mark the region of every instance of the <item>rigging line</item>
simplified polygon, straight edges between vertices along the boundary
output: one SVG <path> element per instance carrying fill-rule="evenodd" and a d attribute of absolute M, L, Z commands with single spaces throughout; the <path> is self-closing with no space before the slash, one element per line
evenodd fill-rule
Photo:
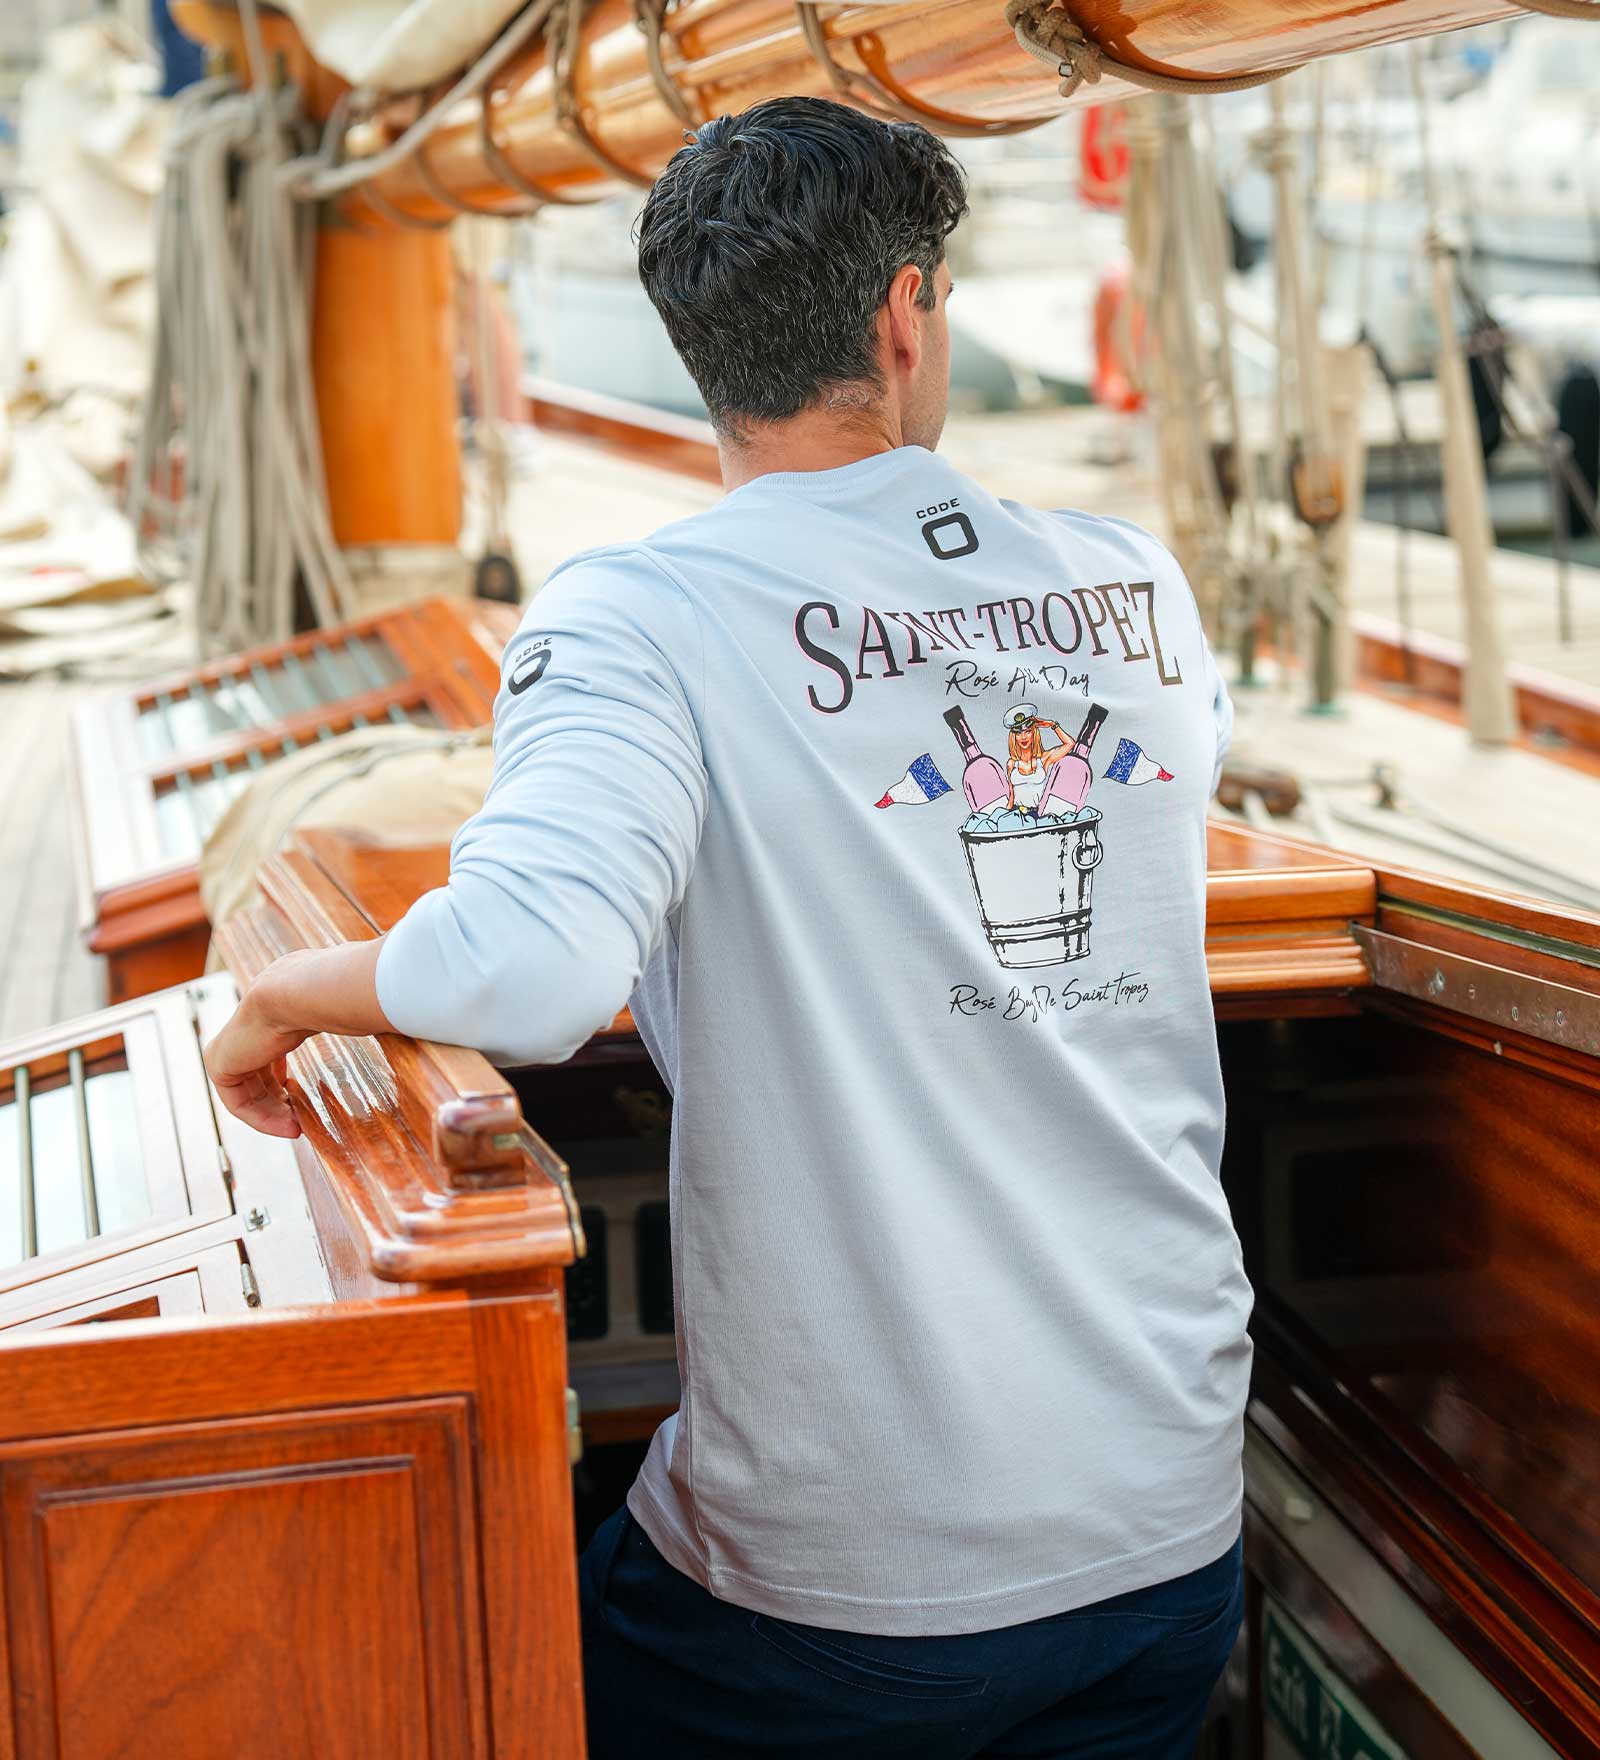
<path fill-rule="evenodd" d="M 1570 442 L 1565 446 L 1560 445 L 1548 429 L 1531 431 L 1521 423 L 1503 395 L 1502 385 L 1518 383 L 1510 358 L 1506 356 L 1500 379 L 1487 371 L 1485 377 L 1508 432 L 1541 451 L 1554 454 L 1551 464 L 1570 490 L 1592 532 L 1600 537 L 1600 506 L 1571 456 Z"/>
<path fill-rule="evenodd" d="M 1095 85 L 1105 74 L 1150 91 L 1178 95 L 1230 93 L 1252 89 L 1282 78 L 1302 65 L 1240 75 L 1179 77 L 1137 66 L 1115 57 L 1082 28 L 1065 8 L 1048 0 L 1007 0 L 1005 16 L 1021 49 L 1057 71 L 1061 97 L 1071 97 L 1084 85 Z"/>
<path fill-rule="evenodd" d="M 629 165 L 616 156 L 590 132 L 574 84 L 576 69 L 582 47 L 582 25 L 596 0 L 558 0 L 545 34 L 547 61 L 554 90 L 556 121 L 566 134 L 607 176 L 646 190 L 654 184 L 654 176 Z"/>
<path fill-rule="evenodd" d="M 1413 446 L 1404 412 L 1400 383 L 1384 350 L 1368 326 L 1363 322 L 1361 335 L 1388 390 L 1395 430 L 1400 443 L 1397 458 L 1399 473 L 1395 486 L 1396 543 L 1396 592 L 1403 676 L 1408 688 L 1415 685 L 1415 658 L 1412 643 L 1413 629 L 1410 598 L 1410 491 L 1412 486 Z M 1442 529 L 1445 523 L 1442 509 L 1434 498 L 1436 518 Z"/>
<path fill-rule="evenodd" d="M 1377 130 L 1375 82 L 1368 81 L 1364 89 L 1365 102 L 1363 110 L 1365 169 L 1365 180 L 1361 238 L 1358 260 L 1357 316 L 1360 327 L 1365 330 L 1369 323 L 1371 312 L 1371 267 L 1375 244 L 1377 180 L 1380 167 L 1375 148 Z"/>
<path fill-rule="evenodd" d="M 861 74 L 842 67 L 834 58 L 817 0 L 795 0 L 797 18 L 808 47 L 840 97 L 882 120 L 908 122 L 952 138 L 989 138 L 1025 132 L 1039 126 L 1035 120 L 974 123 L 912 102 L 869 68 Z"/>
<path fill-rule="evenodd" d="M 351 585 L 328 518 L 310 378 L 307 312 L 311 290 L 314 214 L 286 198 L 283 165 L 306 146 L 295 89 L 267 84 L 246 93 L 224 81 L 192 89 L 175 112 L 158 209 L 157 248 L 158 325 L 129 500 L 144 566 L 157 581 L 189 577 L 202 652 L 283 638 L 292 633 L 296 582 L 303 582 L 317 622 L 348 617 Z M 176 540 L 176 558 L 156 553 L 144 518 L 182 437 L 188 464 L 171 520 L 159 522 Z"/>
<path fill-rule="evenodd" d="M 530 203 L 516 209 L 505 209 L 473 203 L 449 190 L 434 170 L 430 158 L 430 140 L 418 143 L 413 162 L 415 174 L 431 198 L 441 207 L 458 215 L 498 219 L 507 218 L 536 211 L 538 203 Z"/>
<path fill-rule="evenodd" d="M 635 19 L 645 39 L 647 63 L 651 77 L 662 100 L 678 121 L 691 133 L 699 127 L 703 119 L 668 70 L 663 53 L 664 18 L 673 0 L 635 0 Z"/>
<path fill-rule="evenodd" d="M 544 25 L 553 8 L 553 0 L 532 0 L 436 103 L 426 109 L 390 146 L 332 169 L 313 157 L 300 162 L 306 174 L 295 179 L 292 192 L 300 200 L 315 201 L 336 195 L 397 167 L 407 159 L 416 146 L 434 132 L 450 109 L 463 99 L 476 95 L 516 51 Z"/>
<path fill-rule="evenodd" d="M 1570 538 L 1567 515 L 1567 497 L 1562 493 L 1561 478 L 1569 463 L 1548 428 L 1542 426 L 1531 435 L 1520 425 L 1506 398 L 1505 385 L 1513 380 L 1504 335 L 1472 288 L 1463 282 L 1461 290 L 1474 317 L 1474 333 L 1483 384 L 1488 388 L 1504 430 L 1534 447 L 1544 464 L 1549 491 L 1556 587 L 1558 633 L 1563 643 L 1571 641 L 1570 598 Z M 1582 508 L 1593 524 L 1593 502 Z M 1587 498 L 1587 486 L 1579 479 L 1577 486 Z"/>
<path fill-rule="evenodd" d="M 1531 433 L 1520 422 L 1504 396 L 1504 385 L 1520 383 L 1509 355 L 1502 350 L 1499 374 L 1486 368 L 1484 376 L 1486 385 L 1495 401 L 1497 412 L 1513 436 L 1538 447 L 1543 447 L 1547 437 L 1542 433 Z M 1492 330 L 1503 337 L 1505 332 L 1498 322 L 1480 289 L 1457 257 L 1454 264 L 1456 287 L 1468 309 L 1475 330 Z M 1596 535 L 1600 535 L 1600 523 L 1595 502 L 1581 476 L 1569 468 L 1568 479 L 1583 510 Z"/>
<path fill-rule="evenodd" d="M 491 81 L 485 85 L 479 97 L 478 135 L 479 147 L 486 164 L 497 179 L 527 197 L 531 205 L 529 212 L 536 213 L 546 205 L 588 205 L 590 198 L 586 196 L 573 196 L 531 180 L 513 165 L 495 138 L 492 125 L 493 86 Z"/>

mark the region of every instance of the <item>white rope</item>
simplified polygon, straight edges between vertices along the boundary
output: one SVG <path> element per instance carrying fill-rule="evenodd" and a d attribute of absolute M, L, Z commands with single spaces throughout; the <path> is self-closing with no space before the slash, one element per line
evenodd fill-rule
<path fill-rule="evenodd" d="M 157 336 L 130 493 L 129 515 L 140 537 L 142 562 L 154 579 L 191 581 L 200 651 L 210 654 L 283 639 L 295 632 L 297 587 L 303 586 L 314 619 L 327 624 L 354 615 L 353 593 L 328 518 L 311 381 L 308 328 L 316 211 L 290 201 L 282 171 L 303 142 L 293 90 L 240 92 L 228 82 L 210 81 L 182 93 L 169 140 L 157 221 Z M 182 492 L 171 492 L 169 474 L 181 457 Z"/>

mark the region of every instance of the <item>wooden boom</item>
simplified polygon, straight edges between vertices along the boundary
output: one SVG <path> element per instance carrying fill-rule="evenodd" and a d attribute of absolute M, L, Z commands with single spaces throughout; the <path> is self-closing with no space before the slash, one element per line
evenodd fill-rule
<path fill-rule="evenodd" d="M 646 37 L 630 0 L 602 0 L 586 18 L 571 72 L 572 117 L 559 114 L 556 85 L 541 44 L 523 56 L 478 99 L 463 102 L 416 154 L 371 181 L 376 202 L 355 191 L 345 201 L 347 214 L 366 225 L 392 219 L 443 220 L 457 204 L 510 214 L 529 204 L 504 173 L 557 201 L 582 201 L 616 193 L 622 173 L 648 184 L 684 140 L 684 126 L 651 73 Z M 1325 55 L 1520 15 L 1512 0 L 1213 0 L 1202 6 L 1163 0 L 1072 0 L 1071 16 L 1111 59 L 1194 82 L 1196 90 L 1225 75 L 1286 69 Z M 1045 122 L 1068 107 L 1049 71 L 1019 49 L 999 0 L 932 0 L 928 3 L 817 6 L 822 37 L 835 66 L 864 94 L 876 93 L 941 132 L 1003 131 Z M 808 0 L 689 0 L 667 11 L 661 32 L 663 73 L 694 118 L 703 121 L 778 94 L 837 95 L 833 76 L 811 47 L 802 19 Z M 346 147 L 353 158 L 381 150 L 413 114 L 398 106 L 351 129 Z M 1082 88 L 1073 103 L 1127 96 L 1132 88 L 1110 74 Z"/>
<path fill-rule="evenodd" d="M 773 94 L 835 94 L 837 83 L 952 134 L 1035 126 L 1066 109 L 1051 71 L 1022 51 L 1005 21 L 1003 0 L 915 0 L 915 4 L 815 5 L 793 0 L 689 0 L 665 5 L 656 72 L 639 16 L 656 14 L 657 0 L 600 0 L 584 20 L 562 104 L 542 43 L 514 57 L 477 98 L 463 101 L 415 153 L 342 196 L 339 220 L 318 230 L 313 329 L 317 401 L 333 531 L 340 545 L 455 542 L 459 475 L 451 374 L 448 241 L 411 227 L 439 227 L 462 209 L 513 215 L 544 201 L 585 202 L 613 194 L 627 179 L 648 184 L 682 143 L 685 124 L 736 111 Z M 1193 80 L 1287 68 L 1332 53 L 1519 15 L 1511 0 L 1071 0 L 1072 18 L 1111 61 Z M 260 20 L 268 54 L 297 85 L 309 116 L 326 120 L 345 87 L 312 60 L 289 19 L 271 13 Z M 216 0 L 172 0 L 180 28 L 246 69 L 239 11 Z M 345 149 L 355 159 L 383 150 L 419 113 L 417 96 L 392 103 L 347 130 Z M 1079 93 L 1084 100 L 1126 95 L 1127 83 L 1108 75 Z"/>

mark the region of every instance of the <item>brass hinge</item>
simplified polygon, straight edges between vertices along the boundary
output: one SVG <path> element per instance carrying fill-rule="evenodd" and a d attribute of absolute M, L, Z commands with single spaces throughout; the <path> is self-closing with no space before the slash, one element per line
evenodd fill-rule
<path fill-rule="evenodd" d="M 579 1396 L 570 1385 L 565 1391 L 569 1463 L 575 1465 L 583 1458 L 583 1444 Z"/>
<path fill-rule="evenodd" d="M 248 1262 L 242 1262 L 241 1267 L 241 1281 L 245 1302 L 248 1307 L 257 1308 L 262 1304 L 258 1283 L 252 1267 Z"/>
<path fill-rule="evenodd" d="M 1584 1054 L 1600 1056 L 1600 996 L 1546 979 L 1500 967 L 1357 924 L 1352 929 L 1378 987 L 1467 1016 L 1491 1026 L 1519 1033 Z"/>

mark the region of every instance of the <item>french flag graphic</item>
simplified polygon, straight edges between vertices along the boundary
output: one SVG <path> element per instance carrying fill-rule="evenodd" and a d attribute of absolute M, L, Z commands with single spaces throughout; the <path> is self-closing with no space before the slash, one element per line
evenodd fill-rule
<path fill-rule="evenodd" d="M 1105 780 L 1136 786 L 1153 781 L 1168 781 L 1174 779 L 1172 774 L 1145 753 L 1137 743 L 1123 737 L 1119 743 L 1113 756 L 1103 773 Z"/>
<path fill-rule="evenodd" d="M 913 761 L 904 776 L 874 804 L 879 808 L 886 808 L 895 804 L 926 804 L 951 791 L 948 782 L 943 778 L 929 753 L 924 753 Z"/>

